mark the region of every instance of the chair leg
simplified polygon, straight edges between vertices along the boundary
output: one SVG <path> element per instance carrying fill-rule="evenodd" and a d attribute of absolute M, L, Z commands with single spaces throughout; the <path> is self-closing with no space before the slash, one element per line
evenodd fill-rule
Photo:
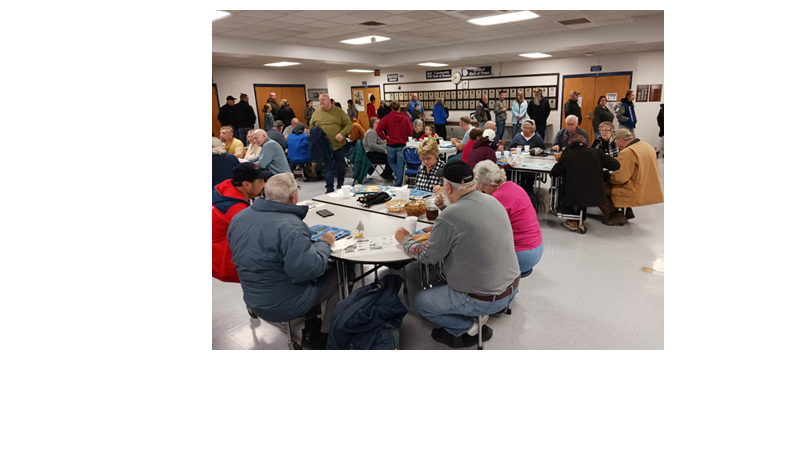
<path fill-rule="evenodd" d="M 287 328 L 286 332 L 287 332 L 288 341 L 287 343 L 290 351 L 291 350 L 302 350 L 302 348 L 299 343 L 297 343 L 294 339 L 292 334 L 291 321 L 286 321 L 288 322 L 283 322 L 286 324 Z"/>
<path fill-rule="evenodd" d="M 479 350 L 483 350 L 482 331 L 482 327 L 481 323 L 483 319 L 484 316 L 480 316 L 478 319 L 478 324 L 479 328 L 478 333 L 478 344 L 477 349 Z"/>

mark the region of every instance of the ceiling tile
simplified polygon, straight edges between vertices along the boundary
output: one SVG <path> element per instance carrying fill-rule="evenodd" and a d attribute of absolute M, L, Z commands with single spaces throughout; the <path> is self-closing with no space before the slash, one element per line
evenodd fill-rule
<path fill-rule="evenodd" d="M 364 22 L 364 20 L 350 15 L 339 15 L 341 16 L 332 17 L 326 20 L 339 24 L 343 24 L 352 25 Z"/>
<path fill-rule="evenodd" d="M 572 10 L 532 10 L 532 11 L 540 16 L 545 17 L 553 16 L 555 15 L 573 12 Z"/>
<path fill-rule="evenodd" d="M 324 11 L 316 10 L 307 10 L 305 11 L 293 12 L 292 15 L 303 17 L 312 18 L 319 20 L 323 20 L 332 17 L 336 16 L 341 15 L 338 11 L 332 11 L 328 10 Z"/>
<path fill-rule="evenodd" d="M 240 14 L 236 14 L 214 21 L 221 23 L 233 23 L 254 24 L 259 23 L 264 21 L 264 18 L 250 17 Z"/>
<path fill-rule="evenodd" d="M 629 17 L 625 17 L 627 18 L 616 19 L 607 21 L 603 20 L 599 20 L 603 18 L 598 18 L 598 19 L 597 23 L 602 26 L 613 25 L 634 22 L 634 19 L 633 19 Z"/>
<path fill-rule="evenodd" d="M 556 21 L 570 20 L 573 19 L 583 18 L 586 16 L 581 12 L 571 12 L 555 15 L 554 15 L 547 18 Z"/>
<path fill-rule="evenodd" d="M 453 24 L 460 23 L 464 23 L 465 20 L 453 17 L 445 16 L 434 18 L 428 19 L 424 19 L 423 22 L 430 23 L 437 25 Z"/>
<path fill-rule="evenodd" d="M 271 31 L 275 31 L 275 24 L 268 22 L 264 22 L 259 24 L 250 25 L 243 27 L 238 28 L 238 30 L 247 31 L 260 31 L 261 33 L 265 33 Z"/>
<path fill-rule="evenodd" d="M 282 12 L 269 11 L 259 10 L 252 10 L 248 11 L 243 11 L 237 15 L 243 15 L 248 17 L 252 17 L 264 19 L 276 19 L 280 17 L 284 16 L 288 13 Z"/>
<path fill-rule="evenodd" d="M 639 16 L 647 15 L 651 15 L 655 13 L 659 13 L 663 14 L 663 10 L 635 10 L 633 11 L 627 11 L 627 14 L 632 17 Z"/>
<path fill-rule="evenodd" d="M 294 24 L 301 24 L 299 25 L 315 22 L 319 19 L 314 18 L 304 17 L 292 14 L 293 15 L 288 15 L 281 17 L 280 21 L 282 22 Z"/>
<path fill-rule="evenodd" d="M 380 11 L 376 11 L 362 10 L 351 14 L 353 15 L 351 16 L 359 18 L 364 20 L 361 21 L 370 21 L 372 20 L 377 21 L 386 15 Z"/>
<path fill-rule="evenodd" d="M 634 20 L 638 21 L 643 20 L 664 19 L 664 14 L 658 12 L 653 14 L 647 15 L 636 16 L 632 17 Z"/>
<path fill-rule="evenodd" d="M 401 15 L 413 12 L 416 10 L 383 10 L 382 12 L 389 14 L 397 15 Z"/>
<path fill-rule="evenodd" d="M 398 15 L 394 16 L 385 16 L 377 20 L 380 22 L 385 23 L 388 25 L 397 25 L 402 24 L 415 23 L 416 21 L 412 19 Z"/>
<path fill-rule="evenodd" d="M 275 41 L 276 35 L 274 32 L 268 32 L 270 33 L 265 33 L 252 36 L 249 38 L 254 39 L 268 41 Z"/>
<path fill-rule="evenodd" d="M 571 25 L 567 25 L 566 27 L 570 29 L 581 29 L 586 28 L 599 27 L 599 25 L 594 23 L 588 23 L 579 24 Z"/>
<path fill-rule="evenodd" d="M 251 37 L 256 35 L 263 34 L 263 32 L 261 31 L 250 31 L 236 30 L 232 30 L 227 32 L 221 33 L 221 34 L 225 36 L 236 37 Z"/>

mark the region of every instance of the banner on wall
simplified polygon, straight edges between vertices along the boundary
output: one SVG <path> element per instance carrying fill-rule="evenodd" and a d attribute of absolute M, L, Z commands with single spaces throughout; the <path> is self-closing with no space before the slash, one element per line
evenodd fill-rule
<path fill-rule="evenodd" d="M 445 70 L 426 71 L 426 79 L 450 79 L 452 76 L 452 69 L 447 69 Z"/>
<path fill-rule="evenodd" d="M 487 76 L 491 76 L 492 72 L 492 66 L 482 66 L 478 67 L 469 67 L 461 69 L 461 75 L 465 78 L 470 77 Z"/>
<path fill-rule="evenodd" d="M 396 82 L 400 79 L 398 79 L 398 74 L 387 74 L 387 82 Z"/>

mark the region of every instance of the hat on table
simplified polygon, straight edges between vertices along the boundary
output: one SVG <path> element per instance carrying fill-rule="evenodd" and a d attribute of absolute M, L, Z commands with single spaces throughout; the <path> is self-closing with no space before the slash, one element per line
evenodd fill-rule
<path fill-rule="evenodd" d="M 496 134 L 494 130 L 490 129 L 486 129 L 481 136 L 488 137 L 490 141 L 493 141 L 495 138 Z"/>
<path fill-rule="evenodd" d="M 250 162 L 243 162 L 232 169 L 233 181 L 236 182 L 243 182 L 245 181 L 252 182 L 260 178 L 267 179 L 273 174 L 269 171 L 260 169 L 258 166 Z"/>
<path fill-rule="evenodd" d="M 474 180 L 474 176 L 472 168 L 466 162 L 459 160 L 454 160 L 446 163 L 444 167 L 437 172 L 436 175 L 444 178 L 453 183 L 463 184 L 464 183 L 468 183 Z"/>
<path fill-rule="evenodd" d="M 629 130 L 625 129 L 620 129 L 615 132 L 612 137 L 612 140 L 622 139 L 625 140 L 629 140 L 633 139 L 633 135 L 632 134 Z"/>

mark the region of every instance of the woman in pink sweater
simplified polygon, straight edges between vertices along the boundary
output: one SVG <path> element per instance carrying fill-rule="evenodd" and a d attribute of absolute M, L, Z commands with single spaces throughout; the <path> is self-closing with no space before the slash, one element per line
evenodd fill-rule
<path fill-rule="evenodd" d="M 474 169 L 474 176 L 479 190 L 494 197 L 505 207 L 511 223 L 515 249 L 522 277 L 529 276 L 534 266 L 540 261 L 543 251 L 543 246 L 541 234 L 536 212 L 529 197 L 523 188 L 512 182 L 507 181 L 505 171 L 489 160 L 485 160 L 478 163 Z"/>

